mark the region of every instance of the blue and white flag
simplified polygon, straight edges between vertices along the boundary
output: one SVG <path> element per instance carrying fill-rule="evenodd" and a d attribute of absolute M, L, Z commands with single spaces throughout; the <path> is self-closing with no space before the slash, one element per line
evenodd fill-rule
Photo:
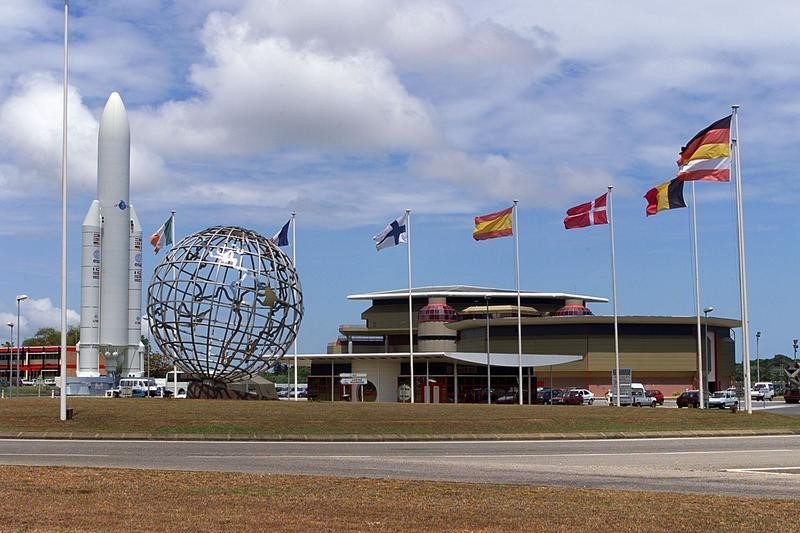
<path fill-rule="evenodd" d="M 289 245 L 288 233 L 291 221 L 291 219 L 286 222 L 279 232 L 274 235 L 271 239 L 273 243 L 280 247 Z"/>
<path fill-rule="evenodd" d="M 405 214 L 390 223 L 383 231 L 373 237 L 378 251 L 389 247 L 408 242 L 407 223 L 407 214 Z"/>

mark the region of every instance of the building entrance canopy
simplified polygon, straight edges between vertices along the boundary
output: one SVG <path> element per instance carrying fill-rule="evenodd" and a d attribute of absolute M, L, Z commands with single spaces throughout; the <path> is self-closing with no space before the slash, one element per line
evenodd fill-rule
<path fill-rule="evenodd" d="M 368 359 L 407 359 L 412 355 L 408 352 L 392 352 L 388 353 L 354 353 L 332 354 L 305 354 L 300 356 L 303 365 L 322 360 L 334 360 L 345 359 L 349 360 Z M 541 354 L 522 354 L 522 367 L 545 367 L 583 360 L 583 355 Z M 487 365 L 487 353 L 481 352 L 414 352 L 413 356 L 419 360 L 435 358 L 442 358 L 480 365 Z M 520 363 L 518 353 L 491 353 L 489 358 L 491 366 L 510 367 L 519 367 Z"/>
<path fill-rule="evenodd" d="M 522 354 L 521 359 L 521 367 L 540 367 L 551 366 L 583 360 L 583 356 L 579 355 L 543 354 Z M 491 366 L 512 367 L 520 367 L 520 358 L 518 354 L 506 353 L 490 353 L 488 358 Z M 459 361 L 485 365 L 487 361 L 487 354 L 476 352 L 442 352 L 445 357 Z M 428 354 L 424 353 L 414 355 L 424 356 Z"/>

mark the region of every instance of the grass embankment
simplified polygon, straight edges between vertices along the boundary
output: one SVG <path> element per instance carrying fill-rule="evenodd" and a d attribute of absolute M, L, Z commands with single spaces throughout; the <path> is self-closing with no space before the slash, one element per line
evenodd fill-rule
<path fill-rule="evenodd" d="M 87 434 L 133 433 L 158 435 L 175 434 L 193 434 L 258 436 L 373 435 L 413 436 L 494 434 L 511 436 L 524 434 L 602 432 L 607 433 L 736 430 L 800 430 L 800 418 L 761 412 L 750 415 L 717 410 L 580 406 L 459 405 L 346 403 L 271 401 L 262 402 L 210 400 L 69 398 L 69 406 L 74 409 L 74 419 L 62 423 L 59 419 L 59 400 L 47 398 L 0 399 L 0 432 L 67 432 Z"/>
<path fill-rule="evenodd" d="M 697 495 L 456 483 L 262 475 L 27 467 L 3 467 L 3 483 L 0 488 L 0 518 L 3 530 L 49 531 L 99 531 L 122 530 L 166 531 L 271 531 L 592 531 L 687 531 L 706 530 L 763 532 L 765 523 L 781 531 L 800 531 L 800 517 L 786 501 Z"/>

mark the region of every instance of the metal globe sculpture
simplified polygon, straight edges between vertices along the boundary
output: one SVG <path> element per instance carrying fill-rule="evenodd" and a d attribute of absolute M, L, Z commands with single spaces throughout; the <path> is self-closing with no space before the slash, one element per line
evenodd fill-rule
<path fill-rule="evenodd" d="M 183 370 L 199 378 L 225 383 L 240 381 L 276 365 L 296 337 L 303 313 L 302 293 L 298 277 L 290 258 L 272 241 L 252 231 L 238 227 L 213 227 L 188 236 L 172 247 L 155 269 L 147 292 L 147 312 L 150 318 L 152 333 L 159 348 Z"/>

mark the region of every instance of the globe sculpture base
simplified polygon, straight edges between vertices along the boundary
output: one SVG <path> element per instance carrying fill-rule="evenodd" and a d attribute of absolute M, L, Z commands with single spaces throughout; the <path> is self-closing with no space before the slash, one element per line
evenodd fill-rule
<path fill-rule="evenodd" d="M 210 379 L 203 379 L 189 382 L 187 393 L 187 398 L 198 399 L 245 400 L 278 400 L 274 385 L 257 384 L 251 383 L 227 383 Z"/>

